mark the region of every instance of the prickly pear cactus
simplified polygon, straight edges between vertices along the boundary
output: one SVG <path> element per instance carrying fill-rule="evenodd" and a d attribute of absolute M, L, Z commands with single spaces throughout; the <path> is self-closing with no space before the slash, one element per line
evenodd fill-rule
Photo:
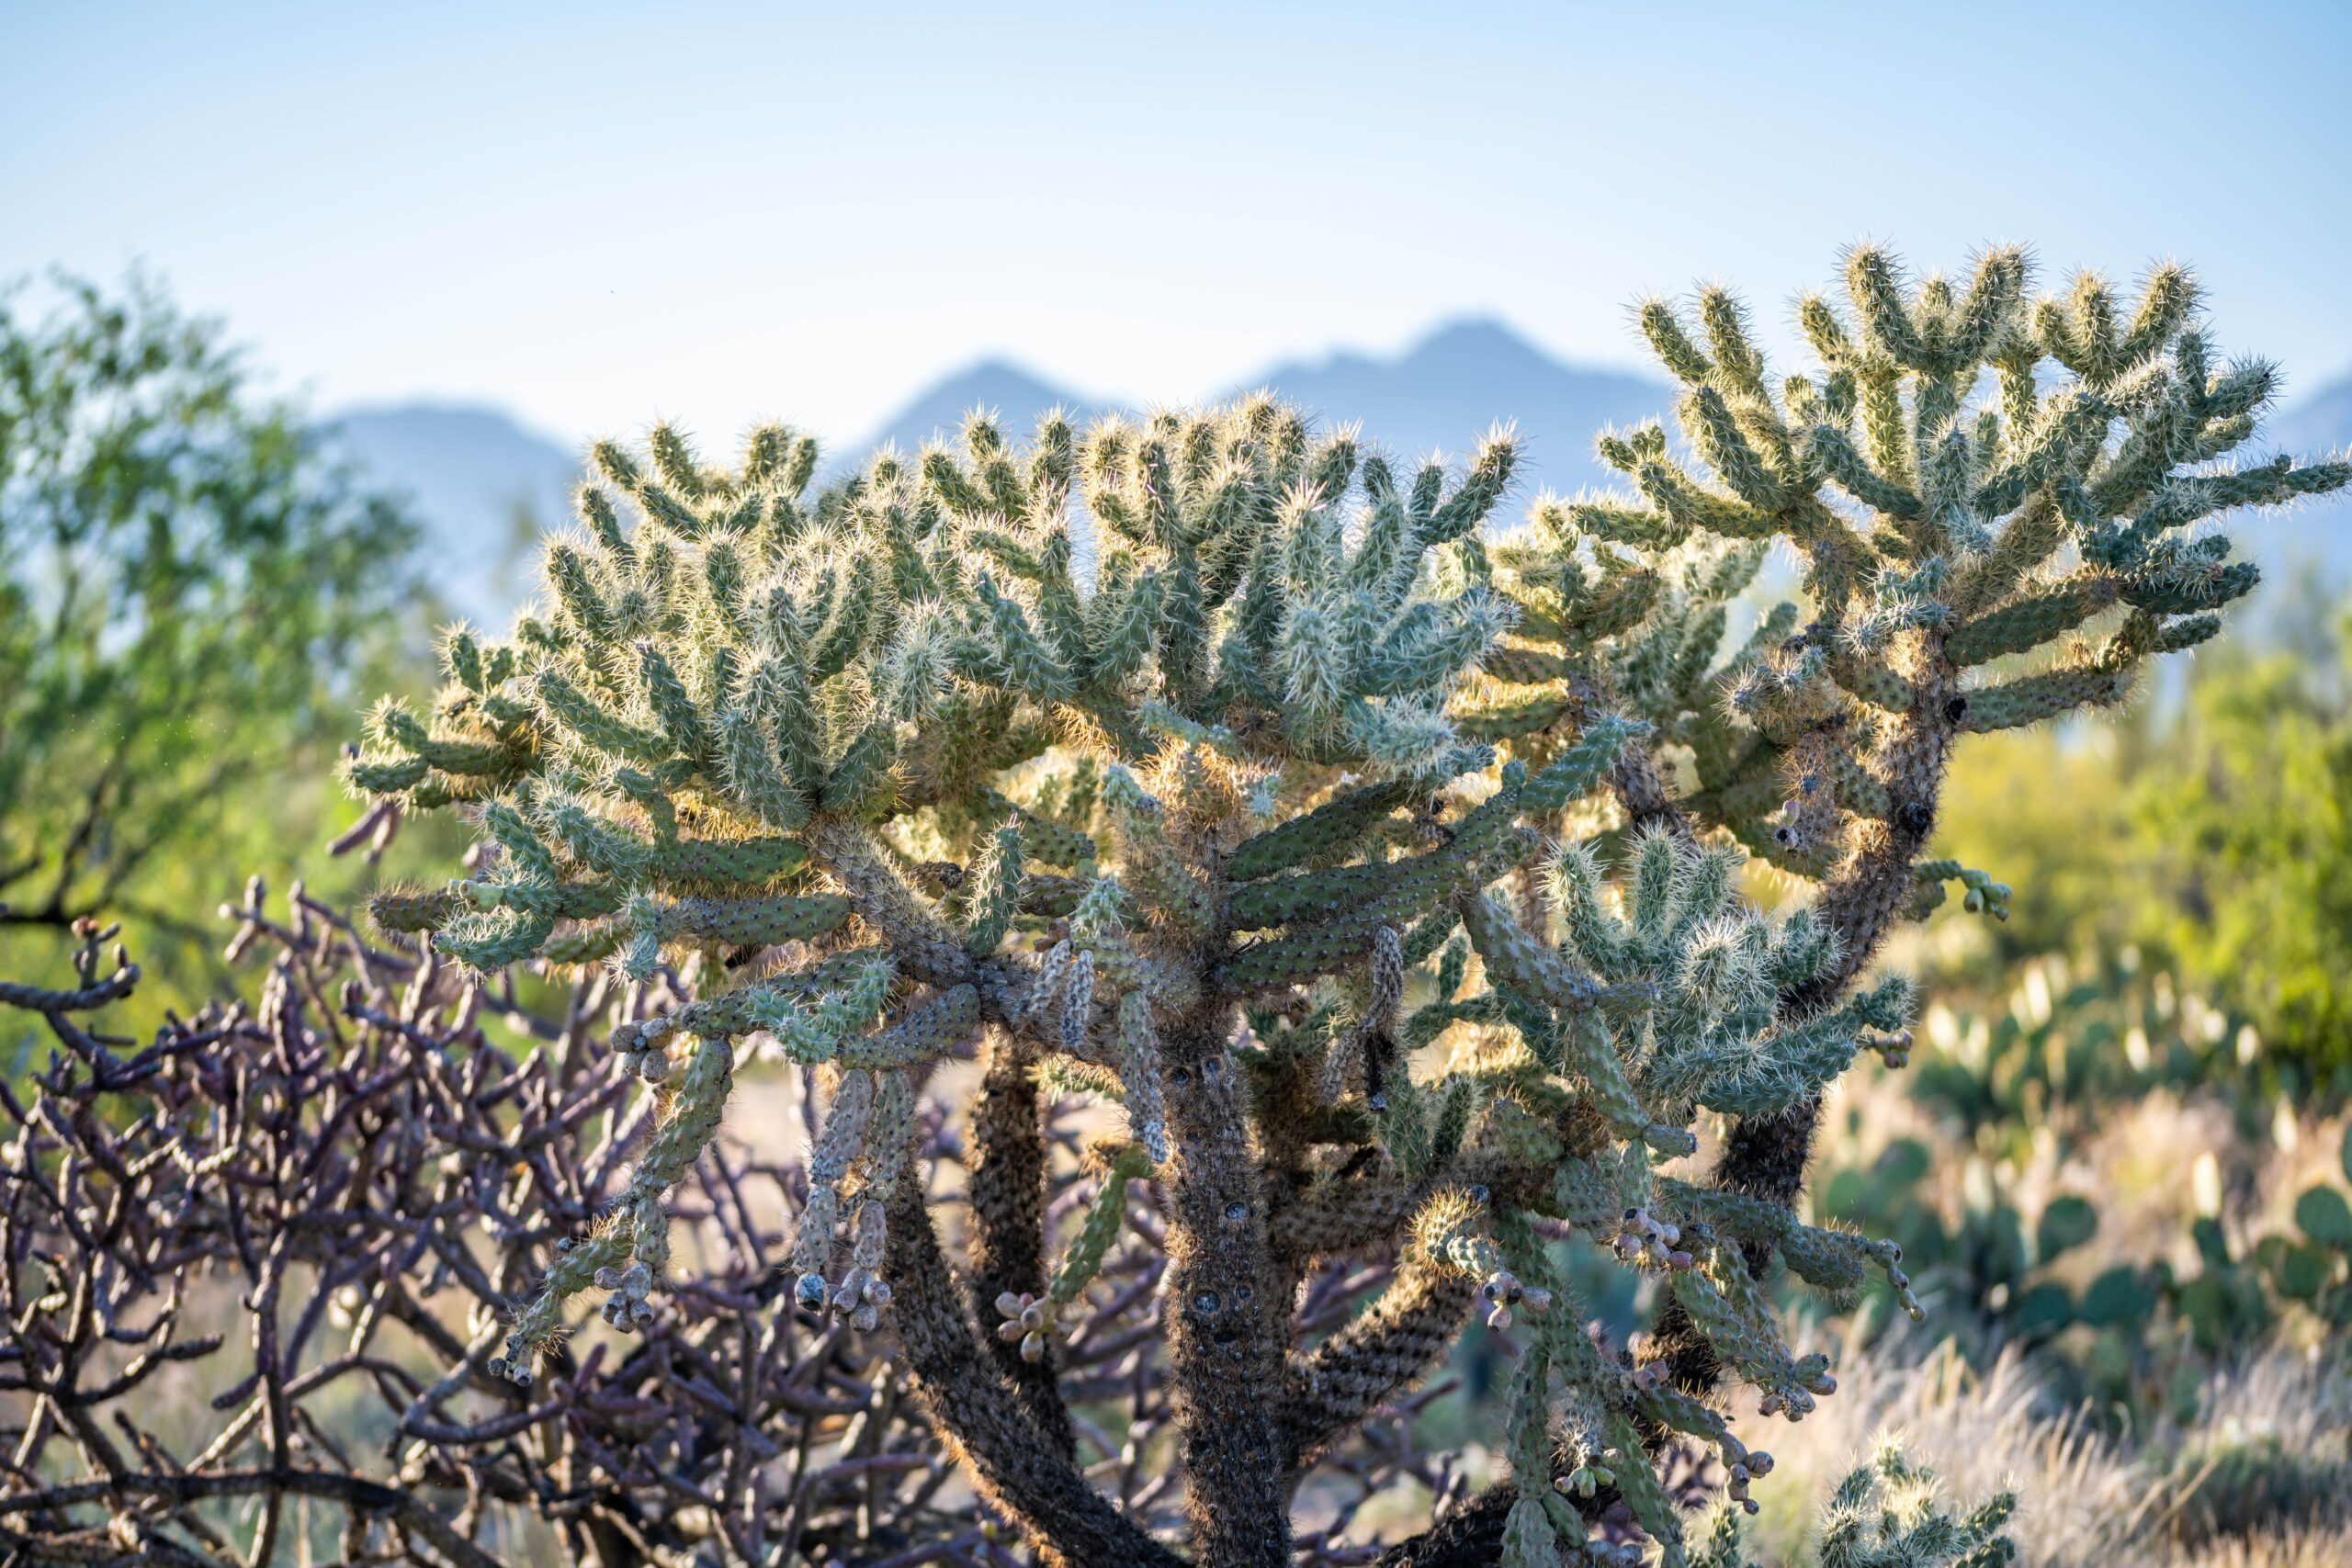
<path fill-rule="evenodd" d="M 1827 1365 L 1784 1344 L 1763 1282 L 1778 1266 L 1831 1292 L 1902 1273 L 1892 1244 L 1800 1223 L 1789 1204 L 1819 1091 L 1865 1051 L 1900 1059 L 1912 998 L 1900 980 L 1854 983 L 1886 924 L 1955 877 L 1997 907 L 2005 889 L 1923 856 L 1943 762 L 1957 738 L 2114 700 L 2146 658 L 2200 640 L 2252 576 L 2184 527 L 2220 508 L 2341 484 L 2342 466 L 2217 471 L 2272 384 L 2264 367 L 2211 367 L 2186 277 L 2162 271 L 2127 323 L 2099 288 L 2030 310 L 2020 255 L 1992 252 L 1969 287 L 1902 286 L 1885 256 L 1855 253 L 1851 314 L 1807 304 L 1823 372 L 1771 387 L 1728 295 L 1702 297 L 1700 341 L 1664 306 L 1645 312 L 1711 484 L 1679 463 L 1658 426 L 1602 438 L 1640 497 L 1539 503 L 1524 530 L 1484 542 L 1520 453 L 1498 432 L 1458 465 L 1398 466 L 1270 399 L 1076 431 L 1050 417 L 1024 443 L 975 416 L 956 448 L 889 455 L 820 491 L 808 439 L 763 430 L 731 469 L 708 466 L 666 428 L 641 453 L 599 446 L 577 534 L 547 547 L 545 601 L 497 643 L 454 632 L 432 712 L 379 707 L 350 779 L 363 792 L 469 817 L 482 849 L 465 880 L 379 901 L 377 919 L 472 966 L 609 964 L 627 987 L 611 1047 L 656 1100 L 656 1128 L 617 1210 L 551 1259 L 540 1297 L 520 1308 L 501 1364 L 526 1380 L 578 1293 L 599 1289 L 613 1328 L 659 1327 L 670 1252 L 663 1196 L 715 1135 L 736 1073 L 763 1055 L 817 1070 L 829 1101 L 792 1253 L 797 1309 L 896 1333 L 910 1376 L 991 1505 L 1052 1562 L 1178 1562 L 1084 1480 L 1056 1371 L 1059 1321 L 1122 1237 L 1127 1183 L 1156 1181 L 1166 1224 L 1165 1325 L 1196 1562 L 1287 1565 L 1295 1477 L 1441 1360 L 1474 1311 L 1516 1343 L 1507 1483 L 1400 1551 L 1399 1562 L 1607 1560 L 1586 1520 L 1621 1498 L 1672 1563 L 1683 1525 L 1649 1455 L 1673 1432 L 1715 1446 L 1740 1497 L 1770 1460 L 1733 1436 L 1709 1393 L 1736 1376 L 1792 1420 L 1835 1387 Z M 932 1065 L 973 1050 L 983 1087 L 963 1115 L 972 1176 L 958 1271 L 927 1206 L 917 1100 Z M 1096 1153 L 1101 1192 L 1054 1250 L 1045 1232 L 1040 1094 L 1092 1095 L 1124 1114 L 1126 1141 Z M 1639 1359 L 1599 1346 L 1551 1244 L 1572 1232 L 1660 1280 L 1667 1312 Z M 1315 1340 L 1293 1308 L 1316 1261 L 1370 1251 L 1397 1263 L 1374 1308 Z M 1725 660 L 1726 608 L 1776 537 L 1805 558 L 1809 610 L 1779 607 Z M 1811 905 L 1768 915 L 1741 891 L 1749 851 L 1822 884 Z M 1708 1118 L 1731 1126 L 1729 1163 L 1713 1179 L 1686 1163 Z M 2003 661 L 2056 644 L 2050 668 L 2011 676 Z"/>

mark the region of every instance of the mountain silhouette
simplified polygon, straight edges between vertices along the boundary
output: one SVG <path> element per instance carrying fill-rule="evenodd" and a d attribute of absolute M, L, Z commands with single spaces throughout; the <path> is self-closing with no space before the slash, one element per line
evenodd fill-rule
<path fill-rule="evenodd" d="M 1236 390 L 1269 387 L 1326 421 L 1356 423 L 1363 438 L 1408 460 L 1438 452 L 1459 457 L 1496 423 L 1511 423 L 1527 443 L 1522 490 L 1548 488 L 1564 493 L 1612 482 L 1590 453 L 1593 434 L 1607 424 L 1623 425 L 1667 413 L 1672 397 L 1662 382 L 1627 374 L 1564 365 L 1493 320 L 1465 320 L 1442 327 L 1395 358 L 1383 359 L 1351 352 L 1276 365 Z"/>
<path fill-rule="evenodd" d="M 424 562 L 428 581 L 453 612 L 502 632 L 514 606 L 528 596 L 537 535 L 571 516 L 571 494 L 582 471 L 579 454 L 524 427 L 502 411 L 488 406 L 421 403 L 347 411 L 328 423 L 322 433 L 330 445 L 379 483 L 402 495 L 427 530 Z"/>
<path fill-rule="evenodd" d="M 855 468 L 871 453 L 888 444 L 911 456 L 931 444 L 952 441 L 961 429 L 966 413 L 976 408 L 995 410 L 1009 438 L 1024 441 L 1043 415 L 1058 407 L 1081 428 L 1101 411 L 1095 401 L 1048 383 L 1023 367 L 1003 359 L 988 359 L 949 375 L 928 387 L 887 419 L 863 444 L 829 454 L 826 468 L 830 474 Z"/>
<path fill-rule="evenodd" d="M 1354 423 L 1363 438 L 1405 459 L 1438 453 L 1460 456 L 1496 423 L 1513 423 L 1530 444 L 1524 473 L 1537 485 L 1566 491 L 1607 482 L 1589 454 L 1590 435 L 1606 423 L 1625 423 L 1663 412 L 1669 400 L 1662 383 L 1634 376 L 1562 365 L 1497 321 L 1477 319 L 1442 326 L 1393 359 L 1347 352 L 1280 363 L 1225 390 L 1226 398 L 1268 388 L 1300 404 L 1325 424 Z M 1007 361 L 990 358 L 951 375 L 923 390 L 881 425 L 865 443 L 840 454 L 839 466 L 850 467 L 887 442 L 910 453 L 931 441 L 953 438 L 968 409 L 995 409 L 1009 434 L 1025 434 L 1044 412 L 1057 406 L 1080 423 L 1121 403 L 1054 385 Z"/>

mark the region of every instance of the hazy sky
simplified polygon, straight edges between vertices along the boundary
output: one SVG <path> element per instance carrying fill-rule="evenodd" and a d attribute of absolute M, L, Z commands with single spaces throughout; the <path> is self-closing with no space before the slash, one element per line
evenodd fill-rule
<path fill-rule="evenodd" d="M 2168 253 L 2202 269 L 2223 342 L 2279 355 L 2304 391 L 2352 369 L 2352 112 L 2344 77 L 2352 5 L 1553 6 L 867 6 L 802 17 L 778 6 L 48 5 L 0 0 L 0 277 L 64 266 L 109 277 L 143 260 L 188 304 L 222 314 L 281 380 L 326 406 L 421 396 L 492 400 L 568 437 L 680 417 L 715 437 L 768 415 L 859 434 L 932 374 L 1001 353 L 1089 393 L 1172 398 L 1209 392 L 1283 355 L 1349 346 L 1389 351 L 1453 314 L 1495 313 L 1563 356 L 1635 364 L 1627 301 L 1716 276 L 1742 284 L 1782 341 L 1791 296 L 1830 276 L 1842 242 L 1882 236 L 1920 265 L 1957 265 L 1984 239 L 2031 241 L 2048 278 L 2086 263 L 2125 275 Z"/>

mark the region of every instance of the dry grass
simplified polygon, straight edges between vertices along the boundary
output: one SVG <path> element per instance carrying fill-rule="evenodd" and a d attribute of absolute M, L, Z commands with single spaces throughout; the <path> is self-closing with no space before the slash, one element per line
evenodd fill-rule
<path fill-rule="evenodd" d="M 1816 1502 L 1883 1434 L 1899 1433 L 1915 1459 L 1941 1473 L 1950 1495 L 1963 1502 L 2007 1486 L 2021 1498 L 2015 1533 L 2024 1563 L 2049 1568 L 2352 1568 L 2352 1349 L 2308 1312 L 2290 1307 L 2267 1337 L 2208 1376 L 2191 1416 L 2118 1429 L 2113 1413 L 2071 1409 L 2060 1389 L 2079 1385 L 1998 1344 L 1996 1329 L 1968 1314 L 1940 1315 L 1865 1349 L 1833 1345 L 1841 1389 L 1797 1427 L 1744 1414 L 1739 1430 L 1774 1453 L 1781 1468 L 1755 1492 L 1764 1509 L 1750 1535 L 1764 1561 L 1793 1565 L 1811 1562 L 1804 1535 Z M 2076 1288 L 2110 1266 L 2165 1261 L 2186 1275 L 2199 1270 L 2190 1225 L 2200 1214 L 2217 1217 L 2240 1255 L 2263 1235 L 2294 1235 L 2293 1202 L 2313 1182 L 2340 1183 L 2346 1113 L 2321 1118 L 2282 1102 L 2267 1115 L 2236 1112 L 2217 1094 L 2154 1090 L 2120 1104 L 2053 1103 L 2027 1137 L 1978 1145 L 1912 1098 L 1904 1076 L 1868 1069 L 1841 1081 L 1827 1105 L 1818 1168 L 1867 1168 L 1895 1139 L 1917 1139 L 1930 1154 L 1917 1196 L 1956 1222 L 1973 1189 L 1990 1184 L 2030 1223 L 2055 1196 L 2076 1193 L 2094 1201 L 2100 1221 L 2095 1236 L 2053 1265 L 2052 1275 Z M 1964 1061 L 1973 1042 L 1947 1017 L 1927 1021 L 1928 1045 Z"/>
<path fill-rule="evenodd" d="M 2014 1533 L 2024 1562 L 2037 1568 L 2254 1568 L 2352 1563 L 2352 1452 L 2347 1451 L 2352 1382 L 2341 1359 L 2275 1346 L 2210 1382 L 2193 1425 L 2163 1424 L 2133 1436 L 2105 1437 L 2079 1412 L 2059 1406 L 2029 1361 L 2008 1351 L 1977 1372 L 1949 1344 L 1914 1357 L 1900 1343 L 1842 1361 L 1840 1393 L 1795 1427 L 1747 1417 L 1739 1424 L 1753 1439 L 1768 1441 L 1781 1466 L 1757 1494 L 1764 1507 L 1752 1537 L 1769 1562 L 1808 1562 L 1804 1532 L 1819 1498 L 1883 1436 L 1898 1436 L 1912 1457 L 1940 1473 L 1951 1496 L 1964 1503 L 2007 1487 L 2021 1499 Z"/>

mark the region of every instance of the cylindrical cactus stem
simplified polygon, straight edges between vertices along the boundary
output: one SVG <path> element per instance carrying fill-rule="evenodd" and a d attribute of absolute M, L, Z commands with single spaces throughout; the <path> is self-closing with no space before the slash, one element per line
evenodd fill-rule
<path fill-rule="evenodd" d="M 1266 1299 L 1269 1264 L 1265 1204 L 1248 1122 L 1249 1093 L 1228 1049 L 1238 1019 L 1214 1005 L 1163 1035 L 1170 1126 L 1174 1145 L 1168 1190 L 1170 1365 L 1182 1456 L 1191 1482 L 1187 1504 L 1195 1550 L 1203 1560 L 1227 1568 L 1287 1568 L 1290 1559 L 1288 1472 L 1276 1409 L 1264 1392 L 1279 1386 L 1284 1369 L 1280 1318 L 1290 1303 Z"/>
<path fill-rule="evenodd" d="M 1151 1166 L 1165 1165 L 1170 1153 L 1163 1084 L 1163 1063 L 1149 1000 L 1141 990 L 1131 990 L 1120 998 L 1118 1012 L 1124 1051 L 1117 1068 L 1132 1132 Z"/>
<path fill-rule="evenodd" d="M 1125 1214 L 1128 1182 L 1148 1174 L 1156 1164 L 1140 1145 L 1130 1145 L 1117 1153 L 1104 1172 L 1102 1186 L 1087 1207 L 1077 1235 L 1072 1237 L 1051 1274 L 1046 1295 L 1056 1303 L 1064 1306 L 1076 1300 L 1099 1272 L 1109 1251 L 1119 1235 Z"/>
<path fill-rule="evenodd" d="M 989 1323 L 994 1303 L 1005 1295 L 1037 1297 L 1046 1290 L 1046 1153 L 1037 1089 L 1023 1053 L 1007 1035 L 991 1030 L 979 1089 L 970 1108 L 968 1168 L 971 1211 L 968 1287 L 976 1318 Z M 1020 1341 L 989 1337 L 988 1351 L 1042 1437 L 1066 1455 L 1075 1453 L 1075 1432 L 1057 1388 L 1055 1369 L 1042 1341 L 1030 1355 Z"/>
<path fill-rule="evenodd" d="M 1378 1042 L 1393 1036 L 1404 992 L 1406 964 L 1402 944 L 1395 926 L 1384 924 L 1374 929 L 1368 994 L 1362 1014 L 1333 1041 L 1327 1053 L 1318 1085 L 1318 1095 L 1324 1104 L 1336 1104 L 1363 1072 L 1367 1053 Z"/>

